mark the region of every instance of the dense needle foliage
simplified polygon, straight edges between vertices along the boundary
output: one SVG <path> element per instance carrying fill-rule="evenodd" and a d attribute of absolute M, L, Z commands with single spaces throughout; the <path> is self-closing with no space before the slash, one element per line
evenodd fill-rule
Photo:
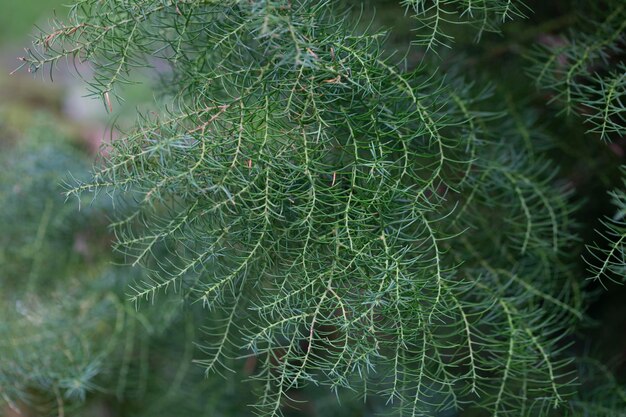
<path fill-rule="evenodd" d="M 46 331 L 20 303 L 10 314 L 26 318 L 0 330 L 11 337 L 27 328 L 38 337 L 50 337 L 48 354 L 64 358 L 56 360 L 35 352 L 43 377 L 33 377 L 28 349 L 15 347 L 6 368 L 0 364 L 0 393 L 13 409 L 48 395 L 52 414 L 98 390 L 135 402 L 128 415 L 156 413 L 141 401 L 171 374 L 148 365 L 151 348 L 184 352 L 170 392 L 161 386 L 174 408 L 170 415 L 280 415 L 297 410 L 304 415 L 350 415 L 454 416 L 458 415 L 527 416 L 624 414 L 624 391 L 605 365 L 590 358 L 576 363 L 575 330 L 585 321 L 586 279 L 624 281 L 626 200 L 623 189 L 612 191 L 618 211 L 584 254 L 590 272 L 581 273 L 576 190 L 551 158 L 558 143 L 528 101 L 515 99 L 502 78 L 477 76 L 481 64 L 454 54 L 455 41 L 469 38 L 478 41 L 510 21 L 532 15 L 532 7 L 514 0 L 400 1 L 414 31 L 410 44 L 400 46 L 357 6 L 335 1 L 82 0 L 72 7 L 68 19 L 54 23 L 22 60 L 29 72 L 53 70 L 60 60 L 92 64 L 93 74 L 86 78 L 92 92 L 112 112 L 136 70 L 153 80 L 160 110 L 140 115 L 135 128 L 107 145 L 89 179 L 70 179 L 65 193 L 86 204 L 93 195 L 111 195 L 115 248 L 133 268 L 107 268 L 106 276 L 85 280 L 66 304 L 45 307 Z M 576 32 L 530 49 L 522 61 L 539 88 L 552 91 L 554 105 L 582 115 L 590 140 L 618 141 L 625 133 L 624 2 L 608 1 L 594 10 L 600 22 L 592 33 Z M 77 337 L 54 339 L 55 327 L 65 324 L 58 316 L 73 315 Z M 606 394 L 589 397 L 583 386 L 602 382 Z M 47 202 L 43 213 L 69 210 Z M 248 402 L 225 407 L 231 396 Z M 21 382 L 14 391 L 7 388 L 15 378 Z M 82 372 L 58 376 L 78 367 Z M 113 333 L 110 343 L 97 343 Z"/>

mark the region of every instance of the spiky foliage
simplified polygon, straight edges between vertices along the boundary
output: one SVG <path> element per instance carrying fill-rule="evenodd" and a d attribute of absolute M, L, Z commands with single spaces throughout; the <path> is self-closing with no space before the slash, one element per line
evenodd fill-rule
<path fill-rule="evenodd" d="M 567 114 L 574 113 L 582 117 L 589 128 L 586 132 L 607 142 L 621 141 L 626 133 L 626 67 L 623 59 L 624 55 L 626 20 L 626 8 L 623 2 L 609 0 L 590 7 L 578 16 L 577 25 L 568 35 L 558 35 L 545 39 L 543 45 L 537 48 L 529 55 L 534 64 L 530 72 L 540 87 L 551 90 L 554 95 L 551 100 L 562 106 Z M 589 267 L 589 279 L 600 282 L 604 287 L 608 280 L 622 284 L 626 275 L 626 227 L 624 221 L 626 213 L 626 172 L 622 166 L 622 186 L 610 192 L 612 202 L 617 209 L 611 217 L 601 221 L 603 229 L 598 231 L 602 240 L 589 245 L 583 256 Z M 598 360 L 582 358 L 580 374 L 583 382 L 577 398 L 570 402 L 568 412 L 574 415 L 620 416 L 626 414 L 624 389 L 612 374 L 607 366 Z"/>
<path fill-rule="evenodd" d="M 455 25 L 466 24 L 476 28 L 476 39 L 480 39 L 484 32 L 499 32 L 500 26 L 508 20 L 516 18 L 525 18 L 528 10 L 525 4 L 518 0 L 455 0 L 451 1 L 441 0 L 402 0 L 401 4 L 411 11 L 417 22 L 417 36 L 415 43 L 424 47 L 428 50 L 436 51 L 440 47 L 449 47 L 454 40 L 454 36 L 450 33 Z"/>
<path fill-rule="evenodd" d="M 543 88 L 552 90 L 554 94 L 553 100 L 563 105 L 567 112 L 574 112 L 582 116 L 589 127 L 589 132 L 606 141 L 626 136 L 626 65 L 623 60 L 625 42 L 626 16 L 626 5 L 619 1 L 608 1 L 590 9 L 585 17 L 581 16 L 579 20 L 585 20 L 585 26 L 589 26 L 589 18 L 594 19 L 593 31 L 579 29 L 566 36 L 555 36 L 543 46 L 536 49 L 531 55 L 534 65 L 531 72 L 535 77 L 537 84 Z M 626 274 L 626 262 L 624 216 L 626 199 L 623 187 L 610 193 L 618 210 L 614 216 L 603 223 L 606 229 L 599 233 L 605 237 L 605 243 L 591 245 L 587 256 L 591 267 L 592 279 L 596 280 L 607 277 L 613 280 L 621 281 Z"/>
<path fill-rule="evenodd" d="M 1 271 L 2 295 L 1 309 L 3 319 L 0 328 L 2 359 L 0 366 L 0 392 L 4 401 L 16 410 L 25 403 L 30 403 L 35 410 L 47 409 L 49 404 L 62 405 L 64 397 L 76 399 L 84 398 L 86 392 L 94 388 L 94 377 L 101 371 L 102 365 L 116 339 L 124 328 L 121 324 L 107 329 L 112 338 L 109 344 L 105 344 L 95 336 L 100 333 L 104 317 L 115 317 L 116 307 L 124 308 L 120 300 L 98 293 L 88 299 L 82 291 L 72 293 L 57 279 L 53 285 L 46 283 L 48 290 L 43 296 L 37 297 L 34 292 L 52 277 L 68 276 L 71 270 L 78 275 L 84 274 L 88 238 L 84 229 L 87 216 L 77 219 L 73 210 L 64 205 L 60 187 L 55 183 L 69 166 L 78 174 L 85 169 L 84 159 L 78 151 L 56 137 L 49 141 L 41 139 L 41 132 L 30 132 L 33 138 L 5 151 L 1 158 L 2 164 L 5 169 L 0 177 L 0 199 L 2 203 L 0 252 L 3 266 Z M 80 282 L 77 275 L 66 279 L 76 287 Z M 79 304 L 72 301 L 77 295 L 81 296 Z M 58 250 L 59 246 L 70 250 Z M 50 395 L 37 396 L 42 392 Z M 77 221 L 69 222 L 71 216 Z"/>
<path fill-rule="evenodd" d="M 96 71 L 89 85 L 111 111 L 120 84 L 131 79 L 131 69 L 163 61 L 171 65 L 158 71 L 162 111 L 141 116 L 135 128 L 106 148 L 91 180 L 76 185 L 68 194 L 109 193 L 126 202 L 113 226 L 118 248 L 132 265 L 142 265 L 147 275 L 132 284 L 129 296 L 141 310 L 146 299 L 159 308 L 166 293 L 176 292 L 187 305 L 204 310 L 201 365 L 207 374 L 249 371 L 258 414 L 279 415 L 315 385 L 343 396 L 349 389 L 364 398 L 383 399 L 382 412 L 409 416 L 454 414 L 465 408 L 492 416 L 546 416 L 573 394 L 574 369 L 565 353 L 572 328 L 582 317 L 582 299 L 568 252 L 574 239 L 568 188 L 558 183 L 552 162 L 538 153 L 546 136 L 527 112 L 501 112 L 502 96 L 425 63 L 411 69 L 386 49 L 385 34 L 363 26 L 336 1 L 107 1 L 83 0 L 72 8 L 68 23 L 56 22 L 52 32 L 42 36 L 23 61 L 32 72 L 66 59 L 90 62 Z M 448 19 L 448 8 L 466 7 L 460 18 L 478 16 L 481 30 L 490 28 L 490 19 L 521 13 L 510 1 L 404 3 L 415 8 L 419 21 L 432 31 L 426 42 L 432 49 L 441 43 L 438 19 Z"/>
<path fill-rule="evenodd" d="M 590 6 L 582 12 L 577 26 L 568 35 L 558 35 L 544 41 L 544 45 L 538 47 L 529 55 L 535 64 L 532 68 L 531 73 L 540 87 L 551 90 L 554 94 L 553 99 L 563 105 L 566 111 L 582 114 L 589 127 L 589 131 L 598 135 L 604 140 L 609 140 L 611 136 L 624 136 L 626 132 L 626 65 L 623 60 L 626 24 L 626 5 L 620 1 L 607 1 Z"/>
<path fill-rule="evenodd" d="M 624 282 L 626 275 L 626 225 L 625 221 L 626 213 L 626 187 L 623 187 L 610 193 L 617 210 L 612 217 L 602 222 L 604 229 L 599 232 L 604 241 L 594 244 L 589 247 L 589 259 L 591 278 L 595 280 L 600 280 L 607 278 L 616 282 Z"/>
<path fill-rule="evenodd" d="M 601 417 L 621 417 L 626 416 L 626 392 L 623 386 L 619 383 L 607 364 L 596 359 L 585 357 L 579 363 L 581 379 L 585 382 L 579 391 L 579 395 L 568 404 L 568 415 L 575 416 L 586 416 L 591 415 Z"/>
<path fill-rule="evenodd" d="M 36 124 L 16 146 L 5 148 L 0 160 L 6 169 L 0 174 L 1 227 L 0 254 L 2 258 L 0 304 L 0 408 L 3 415 L 35 415 L 39 416 L 88 415 L 107 413 L 123 414 L 119 404 L 139 411 L 132 415 L 171 415 L 177 412 L 187 415 L 215 414 L 245 415 L 244 406 L 234 401 L 207 404 L 206 399 L 215 396 L 227 398 L 235 392 L 241 398 L 241 389 L 234 390 L 239 381 L 234 378 L 229 385 L 220 384 L 220 380 L 206 381 L 201 370 L 192 366 L 197 320 L 193 312 L 182 310 L 177 299 L 162 299 L 158 309 L 135 310 L 127 301 L 125 292 L 129 281 L 141 277 L 141 271 L 112 266 L 105 250 L 109 237 L 104 229 L 97 227 L 108 208 L 100 203 L 82 211 L 78 217 L 75 209 L 65 204 L 60 184 L 66 177 L 66 169 L 70 167 L 74 176 L 86 175 L 86 157 L 55 131 L 52 121 Z M 82 407 L 89 396 L 89 407 Z M 138 406 L 149 402 L 153 407 Z"/>

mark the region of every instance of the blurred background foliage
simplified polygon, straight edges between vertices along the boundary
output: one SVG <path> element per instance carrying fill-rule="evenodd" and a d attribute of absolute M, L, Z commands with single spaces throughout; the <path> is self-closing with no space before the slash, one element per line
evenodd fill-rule
<path fill-rule="evenodd" d="M 127 285 L 139 278 L 141 271 L 118 265 L 125 261 L 110 251 L 112 239 L 107 228 L 112 202 L 108 200 L 86 201 L 64 201 L 62 184 L 71 176 L 86 176 L 102 140 L 113 140 L 118 133 L 110 128 L 111 119 L 123 127 L 132 124 L 135 107 L 149 108 L 153 93 L 144 84 L 128 85 L 122 95 L 128 100 L 115 106 L 114 115 L 107 115 L 100 101 L 88 98 L 81 82 L 62 70 L 55 72 L 55 83 L 21 73 L 8 75 L 16 66 L 20 49 L 29 45 L 29 35 L 35 22 L 45 29 L 52 12 L 64 16 L 64 0 L 1 0 L 3 8 L 0 18 L 0 349 L 14 355 L 0 357 L 0 395 L 7 403 L 0 416 L 38 416 L 51 409 L 59 416 L 250 415 L 238 378 L 205 377 L 201 368 L 193 364 L 195 352 L 197 309 L 182 306 L 177 296 L 153 310 L 147 305 L 138 310 L 127 299 Z M 492 80 L 512 113 L 529 108 L 553 143 L 545 152 L 562 167 L 558 180 L 573 186 L 578 203 L 579 245 L 596 240 L 601 218 L 614 214 L 608 191 L 620 185 L 619 167 L 626 162 L 626 138 L 615 137 L 611 145 L 589 138 L 582 120 L 574 114 L 561 114 L 556 102 L 546 111 L 551 92 L 538 90 L 523 69 L 527 67 L 526 58 L 535 44 L 560 41 L 559 35 L 577 20 L 576 1 L 557 0 L 548 2 L 535 0 L 526 2 L 532 11 L 525 20 L 515 20 L 503 26 L 503 35 L 486 33 L 477 44 L 474 33 L 461 26 L 450 28 L 455 38 L 454 48 L 434 59 L 434 65 L 460 68 L 469 79 Z M 580 403 L 603 398 L 617 406 L 626 402 L 624 391 L 618 385 L 626 383 L 626 289 L 609 282 L 606 290 L 598 283 L 590 283 L 592 301 L 587 312 L 591 320 L 580 331 L 571 350 L 578 355 L 598 358 L 581 364 L 582 373 L 592 375 L 594 383 L 583 386 Z M 413 37 L 412 23 L 395 0 L 372 0 L 359 12 L 372 24 L 395 29 L 389 43 L 402 46 Z M 316 399 L 314 405 L 293 404 L 293 415 L 330 416 L 337 412 L 334 395 L 324 390 L 293 394 L 297 400 Z M 385 405 L 372 398 L 365 407 L 357 401 L 344 403 L 340 415 L 371 415 Z M 407 55 L 407 65 L 415 65 L 423 57 L 416 48 Z M 601 415 L 607 410 L 580 407 L 581 415 Z M 581 281 L 587 267 L 580 260 Z M 45 288 L 45 293 L 31 291 L 34 287 Z M 241 369 L 242 379 L 250 371 Z M 251 358 L 245 366 L 255 367 Z"/>
<path fill-rule="evenodd" d="M 4 0 L 2 4 L 4 12 L 0 14 L 0 43 L 5 45 L 10 42 L 23 42 L 26 37 L 32 30 L 35 23 L 45 21 L 55 10 L 61 14 L 65 12 L 63 5 L 68 3 L 63 0 L 48 0 L 44 1 L 36 0 L 25 0 L 17 2 L 9 0 Z"/>

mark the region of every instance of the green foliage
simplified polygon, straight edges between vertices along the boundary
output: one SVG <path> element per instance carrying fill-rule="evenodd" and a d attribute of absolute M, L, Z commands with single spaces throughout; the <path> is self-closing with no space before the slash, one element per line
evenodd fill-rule
<path fill-rule="evenodd" d="M 449 46 L 455 38 L 448 33 L 451 26 L 461 24 L 467 24 L 477 29 L 477 39 L 480 39 L 484 32 L 498 32 L 502 23 L 514 18 L 525 18 L 528 8 L 519 0 L 402 0 L 401 4 L 412 11 L 417 22 L 418 36 L 415 43 L 424 47 L 428 50 L 435 50 L 442 46 Z"/>
<path fill-rule="evenodd" d="M 34 128 L 14 147 L 6 149 L 1 158 L 4 169 L 0 178 L 0 189 L 2 237 L 0 248 L 2 257 L 0 309 L 0 353 L 0 402 L 4 412 L 22 415 L 91 415 L 102 412 L 114 412 L 118 403 L 139 411 L 132 415 L 173 415 L 175 410 L 186 415 L 214 414 L 242 415 L 241 406 L 205 405 L 206 398 L 232 396 L 237 380 L 225 387 L 219 380 L 205 381 L 202 370 L 193 367 L 191 363 L 198 318 L 182 309 L 177 299 L 162 299 L 159 308 L 137 311 L 127 301 L 125 292 L 130 281 L 139 279 L 141 272 L 111 265 L 106 248 L 109 236 L 97 226 L 110 208 L 99 203 L 86 206 L 77 218 L 75 207 L 65 204 L 60 183 L 66 176 L 66 168 L 71 167 L 74 176 L 86 176 L 86 157 L 58 134 L 47 120 Z M 82 407 L 89 396 L 91 407 Z M 179 342 L 187 345 L 181 352 Z"/>
<path fill-rule="evenodd" d="M 626 29 L 626 5 L 619 1 L 608 1 L 597 7 L 592 7 L 589 14 L 596 19 L 591 26 L 596 29 L 592 32 L 582 30 L 574 31 L 567 37 L 554 39 L 531 54 L 531 58 L 535 63 L 531 72 L 534 76 L 538 85 L 554 92 L 554 100 L 564 105 L 567 112 L 575 111 L 581 115 L 590 127 L 588 131 L 606 141 L 626 135 L 626 65 L 620 58 L 624 52 L 624 29 Z M 590 246 L 588 256 L 593 280 L 597 280 L 608 277 L 613 280 L 622 281 L 626 275 L 626 251 L 624 245 L 626 230 L 624 226 L 624 218 L 626 207 L 626 199 L 623 183 L 621 188 L 610 193 L 617 210 L 613 217 L 603 223 L 605 230 L 600 232 L 608 243 L 608 248 L 603 244 Z M 589 26 L 589 21 L 584 22 Z"/>
<path fill-rule="evenodd" d="M 608 1 L 592 7 L 585 21 L 585 28 L 576 28 L 569 36 L 555 38 L 535 50 L 530 56 L 534 62 L 531 73 L 539 86 L 552 90 L 555 94 L 553 99 L 562 103 L 568 113 L 574 111 L 581 113 L 590 127 L 589 132 L 599 135 L 601 139 L 608 140 L 611 135 L 622 136 L 626 135 L 626 64 L 619 58 L 624 52 L 626 21 L 626 5 L 621 1 Z M 594 31 L 586 30 L 589 25 Z"/>
<path fill-rule="evenodd" d="M 5 13 L 0 16 L 0 43 L 5 43 L 10 40 L 17 40 L 28 34 L 36 20 L 55 10 L 61 15 L 66 15 L 66 8 L 63 7 L 64 2 L 60 0 L 48 0 L 43 8 L 39 0 L 25 0 L 15 4 L 11 4 L 10 13 Z"/>
<path fill-rule="evenodd" d="M 613 217 L 602 223 L 605 229 L 600 233 L 605 242 L 602 246 L 595 244 L 589 247 L 589 252 L 592 262 L 590 263 L 592 276 L 592 279 L 597 280 L 607 278 L 619 282 L 623 282 L 626 276 L 626 225 L 625 221 L 626 213 L 626 186 L 621 189 L 611 192 L 611 196 L 617 209 Z M 604 248 L 607 242 L 609 246 Z"/>
<path fill-rule="evenodd" d="M 413 68 L 388 50 L 386 33 L 362 26 L 352 12 L 336 1 L 108 1 L 82 0 L 72 8 L 68 23 L 57 22 L 52 33 L 42 35 L 23 60 L 31 72 L 51 67 L 61 59 L 90 62 L 96 70 L 88 85 L 110 110 L 133 69 L 154 65 L 162 111 L 140 116 L 135 128 L 107 146 L 90 179 L 80 181 L 66 193 L 84 199 L 87 192 L 111 194 L 115 203 L 114 248 L 141 271 L 127 291 L 138 312 L 122 310 L 146 327 L 181 302 L 193 320 L 171 312 L 187 331 L 167 344 L 185 346 L 182 370 L 193 358 L 214 385 L 216 373 L 227 377 L 237 396 L 250 391 L 255 412 L 265 416 L 281 415 L 311 394 L 320 413 L 326 396 L 364 400 L 376 413 L 409 416 L 455 416 L 463 412 L 497 416 L 545 416 L 575 413 L 577 372 L 570 349 L 572 334 L 584 317 L 586 296 L 575 263 L 577 240 L 574 217 L 578 204 L 545 151 L 553 140 L 530 109 L 503 108 L 501 91 L 460 77 L 428 60 Z M 607 58 L 603 48 L 618 51 L 613 29 L 605 31 L 580 41 L 584 45 L 535 54 L 535 61 L 546 60 L 536 80 L 562 93 L 567 105 L 584 104 L 598 111 L 588 118 L 600 136 L 623 132 L 621 100 L 623 65 L 605 77 L 587 74 L 591 83 L 575 86 L 589 70 L 587 61 Z M 479 32 L 496 30 L 499 23 L 526 11 L 518 1 L 407 1 L 421 27 L 418 43 L 430 50 L 450 42 L 443 23 L 466 21 L 477 26 Z M 624 275 L 622 215 L 611 227 L 617 237 L 594 273 Z M 200 389 L 197 399 L 185 401 L 172 389 L 172 407 L 208 404 L 199 414 L 243 412 L 221 409 L 224 399 L 203 399 L 203 383 L 191 378 L 190 396 Z M 70 379 L 82 382 L 83 391 L 66 391 L 65 397 L 85 395 L 95 364 Z M 83 332 L 84 341 L 69 339 L 73 347 L 88 345 L 104 334 Z M 563 81 L 559 58 L 564 53 L 573 63 Z M 137 385 L 163 381 L 144 372 Z M 85 359 L 109 357 L 105 343 L 105 353 L 83 352 Z M 68 389 L 62 378 L 46 386 Z M 335 404 L 323 415 L 342 414 Z M 89 329 L 89 314 L 77 326 Z M 200 358 L 190 347 L 198 339 Z M 186 370 L 174 378 L 180 388 Z M 132 361 L 121 359 L 122 374 Z M 625 199 L 615 194 L 622 213 Z M 17 378 L 26 379 L 33 369 L 27 369 Z M 149 345 L 164 342 L 150 335 Z M 106 314 L 96 315 L 111 326 Z"/>
<path fill-rule="evenodd" d="M 17 145 L 15 149 L 0 156 L 0 162 L 4 169 L 0 182 L 0 203 L 4 209 L 0 212 L 0 259 L 3 265 L 3 273 L 5 277 L 0 285 L 8 288 L 26 279 L 32 280 L 33 289 L 44 271 L 62 274 L 65 268 L 80 261 L 61 256 L 44 260 L 40 258 L 41 253 L 49 252 L 55 247 L 71 246 L 75 237 L 84 225 L 84 219 L 76 216 L 75 209 L 64 204 L 62 189 L 55 182 L 69 170 L 86 173 L 88 166 L 78 152 L 66 143 L 55 145 L 38 139 L 42 133 L 32 128 L 31 133 L 35 139 Z M 69 226 L 70 219 L 75 220 Z"/>
<path fill-rule="evenodd" d="M 601 417 L 622 417 L 626 415 L 626 410 L 624 406 L 626 402 L 626 392 L 616 379 L 607 365 L 596 359 L 588 358 L 584 358 L 580 362 L 580 373 L 583 384 L 580 389 L 578 398 L 571 400 L 568 406 L 570 415 L 575 416 L 586 416 L 591 415 Z"/>

